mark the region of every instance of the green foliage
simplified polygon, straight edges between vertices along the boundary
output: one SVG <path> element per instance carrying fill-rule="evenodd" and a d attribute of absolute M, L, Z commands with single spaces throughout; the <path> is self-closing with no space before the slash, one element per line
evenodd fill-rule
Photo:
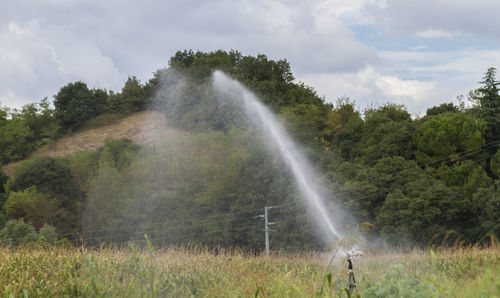
<path fill-rule="evenodd" d="M 58 239 L 58 235 L 56 232 L 56 228 L 48 224 L 44 224 L 39 230 L 39 235 L 40 239 L 42 236 L 45 242 L 50 244 L 55 245 Z"/>
<path fill-rule="evenodd" d="M 85 228 L 90 233 L 86 237 L 88 244 L 107 242 L 122 243 L 132 239 L 141 238 L 146 231 L 155 244 L 180 244 L 187 241 L 212 246 L 222 245 L 257 250 L 262 247 L 261 222 L 255 219 L 255 214 L 261 212 L 262 206 L 274 204 L 287 199 L 292 200 L 295 191 L 291 186 L 288 175 L 262 146 L 262 140 L 255 140 L 255 132 L 233 129 L 226 134 L 219 132 L 196 134 L 168 140 L 151 148 L 143 148 L 131 164 L 120 165 L 109 161 L 126 159 L 129 151 L 123 146 L 116 146 L 123 150 L 109 158 L 106 146 L 101 153 L 97 175 L 91 184 L 88 199 Z M 273 214 L 282 220 L 277 232 L 272 241 L 272 245 L 290 250 L 316 247 L 310 227 L 304 214 L 298 210 L 278 210 Z"/>
<path fill-rule="evenodd" d="M 5 184 L 6 184 L 8 180 L 8 176 L 3 172 L 1 168 L 1 163 L 0 166 L 0 195 L 6 192 L 5 188 Z"/>
<path fill-rule="evenodd" d="M 50 197 L 41 193 L 37 192 L 36 187 L 30 187 L 23 191 L 15 192 L 10 192 L 9 196 L 3 207 L 5 213 L 9 218 L 16 219 L 23 219 L 31 223 L 35 228 L 40 229 L 44 224 L 49 223 L 54 224 L 57 218 L 59 211 L 57 202 Z"/>
<path fill-rule="evenodd" d="M 415 156 L 419 163 L 426 163 L 444 159 L 456 160 L 459 156 L 459 153 L 468 151 L 480 148 L 485 142 L 483 135 L 485 128 L 485 123 L 481 120 L 469 115 L 459 113 L 457 114 L 443 114 L 432 117 L 421 124 L 414 137 L 416 148 Z"/>
<path fill-rule="evenodd" d="M 440 105 L 432 107 L 427 109 L 426 114 L 426 116 L 432 116 L 449 113 L 455 113 L 459 112 L 459 108 L 452 103 L 444 103 Z"/>
<path fill-rule="evenodd" d="M 106 111 L 109 113 L 130 113 L 139 111 L 144 110 L 147 106 L 151 97 L 148 91 L 146 86 L 141 85 L 139 80 L 134 76 L 128 78 L 123 87 L 120 93 L 116 94 L 112 94 L 108 97 L 106 105 Z"/>
<path fill-rule="evenodd" d="M 376 224 L 386 238 L 392 242 L 398 244 L 405 246 L 411 241 L 415 241 L 421 244 L 427 244 L 433 237 L 442 235 L 451 228 L 452 223 L 459 211 L 458 201 L 458 197 L 454 192 L 437 181 L 430 178 L 428 179 L 422 179 L 409 183 L 402 188 L 389 193 L 377 214 L 376 219 Z"/>
<path fill-rule="evenodd" d="M 38 234 L 35 229 L 32 225 L 23 221 L 23 218 L 18 220 L 10 220 L 7 222 L 2 230 L 0 230 L 0 243 L 5 246 L 16 246 L 22 244 L 32 243 L 36 242 L 38 238 Z"/>
<path fill-rule="evenodd" d="M 2 149 L 1 156 L 2 154 L 2 162 L 5 163 L 14 160 L 22 159 L 28 156 L 33 150 L 32 146 L 33 146 L 34 135 L 32 130 L 31 130 L 26 122 L 19 119 L 11 120 L 5 125 L 1 128 L 0 133 L 0 145 Z"/>
<path fill-rule="evenodd" d="M 472 196 L 478 189 L 483 188 L 487 188 L 493 185 L 492 180 L 487 174 L 483 167 L 477 164 L 470 161 L 463 162 L 458 162 L 450 167 L 449 167 L 444 164 L 438 169 L 438 173 L 448 186 L 458 186 L 463 188 L 463 190 L 468 197 Z"/>
<path fill-rule="evenodd" d="M 298 104 L 313 105 L 317 106 L 323 113 L 329 108 L 313 89 L 302 84 L 293 84 L 293 79 L 288 62 L 284 60 L 275 61 L 268 59 L 265 55 L 251 56 L 242 56 L 239 52 L 233 51 L 227 52 L 220 50 L 208 53 L 188 51 L 178 52 L 171 58 L 168 69 L 159 70 L 149 84 L 154 91 L 156 98 L 162 102 L 154 108 L 162 108 L 166 113 L 169 124 L 189 130 L 203 131 L 210 130 L 222 130 L 226 131 L 233 126 L 242 126 L 246 123 L 241 116 L 242 112 L 240 107 L 227 102 L 222 103 L 215 97 L 210 78 L 213 71 L 221 70 L 230 76 L 239 80 L 257 94 L 265 104 L 276 111 L 284 107 L 292 107 Z"/>
<path fill-rule="evenodd" d="M 482 83 L 483 85 L 474 93 L 473 98 L 478 104 L 479 108 L 479 117 L 486 122 L 486 126 L 485 137 L 487 142 L 498 141 L 500 134 L 500 95 L 498 91 L 498 87 L 500 84 L 496 79 L 496 68 L 490 67 L 485 74 Z"/>
<path fill-rule="evenodd" d="M 262 223 L 257 223 L 254 217 L 265 205 L 286 204 L 287 208 L 273 210 L 272 216 L 281 221 L 271 239 L 271 246 L 285 250 L 316 249 L 324 245 L 317 240 L 309 218 L 297 203 L 300 199 L 290 174 L 280 158 L 269 154 L 259 132 L 254 130 L 238 104 L 221 99 L 212 88 L 211 76 L 214 70 L 221 70 L 256 93 L 266 105 L 278 114 L 315 168 L 324 171 L 327 187 L 339 197 L 343 207 L 362 221 L 375 225 L 370 236 L 382 235 L 394 244 L 416 243 L 423 244 L 452 230 L 467 242 L 486 241 L 488 233 L 498 234 L 498 189 L 500 173 L 500 152 L 495 144 L 499 136 L 500 100 L 494 67 L 487 70 L 481 88 L 469 93 L 475 104 L 471 109 L 446 103 L 428 109 L 425 117 L 413 120 L 404 106 L 390 103 L 365 110 L 363 117 L 349 97 L 339 98 L 335 104 L 326 103 L 311 87 L 295 82 L 287 60 L 272 60 L 264 55 L 246 56 L 236 51 L 197 52 L 187 50 L 178 52 L 169 60 L 169 67 L 156 71 L 152 79 L 143 85 L 136 77 L 130 76 L 119 93 L 90 88 L 80 81 L 63 86 L 54 97 L 54 110 L 45 98 L 39 104 L 27 104 L 19 110 L 0 107 L 0 160 L 3 164 L 26 158 L 35 150 L 57 138 L 60 130 L 66 132 L 103 126 L 116 121 L 125 114 L 150 108 L 164 112 L 170 126 L 185 130 L 169 140 L 158 140 L 155 145 L 139 146 L 126 139 L 109 140 L 96 152 L 82 152 L 62 158 L 39 157 L 26 160 L 6 184 L 7 177 L 0 172 L 0 202 L 6 214 L 0 213 L 0 225 L 8 218 L 23 218 L 39 229 L 49 222 L 60 233 L 86 238 L 86 244 L 95 245 L 105 242 L 121 243 L 141 239 L 146 232 L 154 244 L 179 244 L 187 242 L 215 246 L 236 246 L 257 251 L 262 245 Z"/>
<path fill-rule="evenodd" d="M 7 114 L 11 119 L 6 118 L 0 126 L 0 162 L 6 163 L 12 161 L 26 158 L 30 153 L 57 137 L 57 132 L 58 128 L 54 116 L 54 110 L 50 108 L 46 98 L 37 104 L 30 104 L 23 106 L 21 110 L 14 109 Z"/>
<path fill-rule="evenodd" d="M 310 143 L 314 138 L 321 135 L 321 131 L 325 128 L 324 121 L 324 111 L 321 111 L 319 107 L 311 104 L 299 104 L 292 107 L 284 107 L 281 111 L 281 115 L 288 125 L 287 128 L 296 141 L 303 143 Z"/>
<path fill-rule="evenodd" d="M 386 122 L 393 121 L 397 122 L 402 121 L 407 121 L 411 120 L 410 114 L 406 111 L 406 107 L 402 105 L 388 103 L 378 108 L 370 108 L 365 111 L 365 121 L 368 126 L 368 130 L 379 125 Z"/>
<path fill-rule="evenodd" d="M 27 161 L 16 171 L 15 176 L 8 184 L 9 190 L 14 191 L 20 191 L 35 185 L 40 192 L 63 197 L 66 198 L 74 198 L 77 192 L 70 170 L 61 160 L 49 157 L 36 157 Z"/>
<path fill-rule="evenodd" d="M 54 97 L 55 115 L 62 128 L 67 129 L 76 130 L 84 125 L 84 123 L 98 115 L 104 112 L 105 107 L 108 95 L 105 91 L 98 89 L 89 90 L 86 84 L 82 82 L 74 82 L 62 87 L 58 93 Z"/>
<path fill-rule="evenodd" d="M 0 244 L 3 246 L 15 246 L 29 244 L 33 244 L 41 239 L 45 242 L 51 244 L 56 244 L 58 237 L 54 227 L 48 224 L 44 224 L 40 229 L 39 234 L 30 222 L 26 222 L 22 219 L 12 219 L 6 222 L 5 226 L 0 230 Z"/>
<path fill-rule="evenodd" d="M 490 168 L 492 173 L 496 178 L 500 178 L 500 147 L 492 158 L 491 157 L 490 164 Z"/>
<path fill-rule="evenodd" d="M 70 171 L 76 185 L 77 189 L 85 193 L 89 192 L 90 184 L 90 180 L 93 179 L 96 172 L 99 166 L 99 152 L 94 152 L 80 151 L 73 155 L 67 159 L 67 165 Z"/>
<path fill-rule="evenodd" d="M 8 122 L 9 110 L 9 108 L 0 106 L 0 127 L 4 125 Z"/>
<path fill-rule="evenodd" d="M 396 264 L 387 269 L 388 272 L 375 284 L 363 292 L 363 297 L 435 297 L 437 291 L 432 284 L 416 277 L 407 275 L 402 264 Z"/>
<path fill-rule="evenodd" d="M 139 147 L 130 140 L 125 138 L 114 140 L 106 140 L 103 148 L 100 154 L 99 163 L 101 167 L 110 167 L 115 168 L 119 170 L 126 168 L 131 164 L 135 156 L 139 149 Z"/>
<path fill-rule="evenodd" d="M 9 191 L 18 193 L 16 196 L 24 197 L 28 202 L 31 196 L 35 209 L 39 210 L 41 218 L 49 218 L 54 215 L 58 215 L 47 222 L 54 224 L 59 232 L 64 233 L 74 233 L 81 221 L 80 218 L 83 207 L 83 199 L 81 191 L 72 175 L 71 171 L 63 160 L 49 157 L 38 157 L 27 161 L 17 170 L 14 177 L 7 184 Z M 22 191 L 35 186 L 37 191 L 32 190 Z M 42 199 L 40 194 L 44 194 L 46 199 Z M 39 226 L 43 224 L 45 222 L 40 222 Z"/>
<path fill-rule="evenodd" d="M 329 141 L 332 141 L 337 133 L 347 126 L 351 122 L 362 122 L 359 112 L 355 109 L 355 103 L 347 97 L 342 97 L 337 100 L 336 104 L 331 111 L 328 112 L 324 120 L 325 122 L 325 126 L 322 134 L 325 139 Z"/>

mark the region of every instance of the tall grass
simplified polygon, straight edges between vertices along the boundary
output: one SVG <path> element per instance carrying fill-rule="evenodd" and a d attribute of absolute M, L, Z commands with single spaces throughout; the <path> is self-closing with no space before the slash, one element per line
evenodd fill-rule
<path fill-rule="evenodd" d="M 338 257 L 328 265 L 330 260 L 326 257 L 309 254 L 294 254 L 276 253 L 270 256 L 255 256 L 239 251 L 231 251 L 188 248 L 136 249 L 132 246 L 128 249 L 106 248 L 95 250 L 49 247 L 0 248 L 0 286 L 3 296 L 41 296 L 45 297 L 66 296 L 106 297 L 110 296 L 125 297 L 278 297 L 344 297 L 347 278 L 346 261 Z M 476 247 L 416 251 L 375 253 L 354 258 L 354 269 L 360 294 L 364 297 L 500 297 L 500 249 L 496 247 L 481 248 Z"/>

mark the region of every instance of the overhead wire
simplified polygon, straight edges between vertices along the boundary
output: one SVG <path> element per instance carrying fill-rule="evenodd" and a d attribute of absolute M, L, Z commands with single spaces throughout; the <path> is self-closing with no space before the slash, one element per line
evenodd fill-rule
<path fill-rule="evenodd" d="M 263 208 L 254 206 L 254 208 L 220 215 L 214 215 L 197 222 L 192 222 L 186 226 L 185 221 L 178 220 L 174 222 L 170 221 L 169 224 L 175 223 L 175 226 L 149 228 L 147 230 L 148 223 L 140 223 L 132 225 L 121 226 L 110 229 L 100 229 L 97 231 L 93 229 L 80 230 L 79 237 L 69 233 L 60 235 L 64 237 L 73 238 L 72 240 L 79 240 L 78 237 L 83 241 L 98 240 L 102 240 L 119 237 L 135 236 L 139 233 L 174 231 L 183 229 L 190 230 L 201 227 L 212 226 L 218 224 L 223 224 L 229 222 L 238 222 L 255 218 L 258 216 L 236 217 L 239 214 L 247 214 L 259 211 Z M 419 165 L 422 168 L 439 162 L 450 161 L 450 162 L 457 161 L 465 157 L 475 155 L 499 145 L 500 139 L 483 145 L 480 147 L 457 153 L 459 157 L 451 159 L 449 157 Z M 280 210 L 290 210 L 300 206 L 295 202 L 284 202 L 279 204 Z M 494 153 L 476 160 L 469 160 L 464 164 L 476 163 L 487 159 L 493 156 Z M 225 228 L 202 232 L 205 235 L 227 231 Z M 380 195 L 381 194 L 374 194 L 358 197 L 358 199 L 365 199 Z M 124 230 L 137 228 L 133 231 L 121 233 L 110 233 L 114 231 L 119 232 Z M 405 169 L 391 173 L 395 175 L 413 169 Z M 438 173 L 442 174 L 450 171 L 454 168 L 449 168 Z M 390 182 L 398 179 L 398 176 L 383 182 Z M 256 227 L 257 224 L 252 224 L 243 227 Z M 337 194 L 346 195 L 345 191 Z M 85 234 L 92 234 L 91 237 L 85 236 Z M 190 234 L 185 235 L 190 237 Z M 285 214 L 279 214 L 282 216 Z"/>

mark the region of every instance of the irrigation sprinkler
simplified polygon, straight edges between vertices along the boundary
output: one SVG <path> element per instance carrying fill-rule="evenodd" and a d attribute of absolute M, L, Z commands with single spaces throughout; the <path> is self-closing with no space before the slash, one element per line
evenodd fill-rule
<path fill-rule="evenodd" d="M 354 292 L 356 292 L 357 296 L 360 297 L 360 295 L 356 287 L 356 283 L 354 275 L 353 270 L 352 260 L 350 255 L 347 256 L 348 268 L 348 286 L 349 296 L 347 297 L 353 297 Z"/>

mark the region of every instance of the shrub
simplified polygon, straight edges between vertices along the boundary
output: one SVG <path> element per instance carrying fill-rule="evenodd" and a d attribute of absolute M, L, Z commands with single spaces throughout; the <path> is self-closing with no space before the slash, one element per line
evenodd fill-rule
<path fill-rule="evenodd" d="M 35 229 L 32 225 L 23 221 L 23 218 L 18 220 L 10 220 L 6 223 L 4 228 L 0 232 L 0 244 L 8 246 L 16 246 L 20 244 L 33 243 L 38 239 L 38 234 Z"/>

